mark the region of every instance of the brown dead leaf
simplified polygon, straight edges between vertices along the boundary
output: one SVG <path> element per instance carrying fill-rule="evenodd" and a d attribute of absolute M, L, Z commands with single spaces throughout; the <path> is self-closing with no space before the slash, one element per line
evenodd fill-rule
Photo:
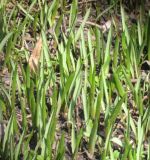
<path fill-rule="evenodd" d="M 41 54 L 42 44 L 42 40 L 40 37 L 36 44 L 34 49 L 33 50 L 31 55 L 29 59 L 29 65 L 32 72 L 33 70 L 34 74 L 37 70 L 39 61 Z"/>

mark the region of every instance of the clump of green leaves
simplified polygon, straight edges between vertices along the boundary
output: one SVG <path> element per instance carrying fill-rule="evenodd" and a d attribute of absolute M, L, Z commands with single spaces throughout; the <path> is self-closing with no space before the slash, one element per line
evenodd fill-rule
<path fill-rule="evenodd" d="M 125 12 L 123 6 L 120 6 L 121 24 L 122 28 L 117 28 L 118 26 L 112 16 L 112 23 L 105 33 L 96 24 L 91 26 L 88 20 L 93 9 L 88 9 L 80 25 L 78 26 L 79 2 L 74 0 L 68 6 L 67 1 L 61 1 L 55 0 L 51 2 L 39 1 L 34 0 L 27 4 L 23 1 L 15 2 L 18 5 L 13 5 L 11 10 L 8 9 L 9 2 L 0 1 L 0 11 L 4 16 L 0 18 L 0 45 L 0 51 L 5 53 L 5 62 L 3 68 L 8 69 L 10 73 L 9 80 L 9 88 L 4 84 L 5 76 L 0 82 L 0 126 L 6 124 L 3 128 L 4 133 L 0 139 L 0 158 L 5 159 L 64 159 L 68 153 L 72 159 L 78 159 L 82 151 L 86 150 L 88 157 L 101 159 L 134 159 L 138 160 L 143 159 L 150 159 L 150 149 L 149 136 L 150 128 L 149 75 L 146 71 L 141 69 L 142 63 L 150 60 L 150 40 L 149 36 L 150 28 L 150 15 L 146 16 L 143 26 L 143 8 L 141 7 L 139 20 L 137 18 L 137 23 L 129 27 L 126 13 Z M 30 30 L 33 39 L 41 35 L 42 40 L 42 48 L 39 67 L 36 73 L 31 73 L 28 61 L 30 56 L 29 47 L 32 40 L 29 43 L 26 37 L 29 33 Z M 118 124 L 122 125 L 123 129 L 122 138 L 117 134 Z M 112 9 L 115 5 L 113 3 L 105 13 Z M 67 15 L 69 19 L 68 24 L 64 23 Z M 53 45 L 50 45 L 49 35 L 53 41 Z M 55 53 L 50 49 L 54 46 Z M 12 22 L 14 27 L 10 28 Z"/>

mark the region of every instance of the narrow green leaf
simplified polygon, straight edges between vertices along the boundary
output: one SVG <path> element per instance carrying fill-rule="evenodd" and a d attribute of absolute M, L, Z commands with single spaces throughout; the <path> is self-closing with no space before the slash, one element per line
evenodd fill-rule
<path fill-rule="evenodd" d="M 8 33 L 5 37 L 0 43 L 0 52 L 1 52 L 4 46 L 10 37 L 12 36 L 13 32 L 9 32 L 11 33 Z"/>
<path fill-rule="evenodd" d="M 120 96 L 123 97 L 125 93 L 123 86 L 122 88 L 122 83 L 120 81 L 118 76 L 116 72 L 114 72 L 113 75 L 116 88 Z"/>

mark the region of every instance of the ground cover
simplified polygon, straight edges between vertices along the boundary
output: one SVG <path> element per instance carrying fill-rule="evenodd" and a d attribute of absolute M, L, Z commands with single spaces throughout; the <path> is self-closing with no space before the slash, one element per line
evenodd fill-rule
<path fill-rule="evenodd" d="M 40 160 L 51 159 L 90 159 L 133 160 L 150 159 L 150 54 L 150 3 L 146 0 L 139 4 L 116 1 L 75 1 L 60 0 L 46 1 L 39 0 L 17 1 L 2 0 L 0 3 L 0 12 L 2 16 L 0 18 L 0 159 L 36 159 Z"/>

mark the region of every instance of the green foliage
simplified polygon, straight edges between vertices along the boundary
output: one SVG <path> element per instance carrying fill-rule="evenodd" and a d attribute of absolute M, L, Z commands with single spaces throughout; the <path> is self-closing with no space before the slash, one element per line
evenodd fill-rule
<path fill-rule="evenodd" d="M 68 148 L 71 147 L 69 155 L 73 159 L 77 159 L 81 152 L 85 149 L 89 157 L 94 159 L 96 154 L 102 160 L 111 159 L 130 159 L 137 160 L 150 158 L 150 141 L 149 137 L 150 127 L 150 107 L 149 92 L 150 88 L 149 79 L 150 74 L 146 72 L 143 75 L 141 67 L 144 61 L 150 62 L 150 13 L 145 19 L 145 24 L 143 26 L 142 7 L 140 11 L 140 17 L 134 25 L 129 27 L 126 13 L 122 5 L 120 6 L 121 24 L 121 28 L 116 28 L 117 25 L 112 17 L 112 23 L 105 33 L 95 24 L 90 25 L 89 20 L 92 10 L 88 8 L 79 26 L 78 18 L 80 1 L 74 0 L 67 7 L 67 1 L 54 0 L 50 2 L 39 0 L 33 0 L 28 4 L 21 1 L 14 5 L 11 10 L 5 11 L 9 2 L 5 1 L 0 1 L 0 14 L 4 14 L 0 18 L 0 54 L 4 53 L 4 63 L 3 68 L 8 70 L 10 74 L 9 79 L 9 87 L 5 85 L 5 77 L 0 80 L 0 159 L 34 159 L 43 160 L 54 159 L 59 160 L 67 159 Z M 30 55 L 30 46 L 39 35 L 42 39 L 42 48 L 39 67 L 36 73 L 32 73 L 28 62 Z M 96 21 L 108 12 L 118 7 L 117 1 L 112 1 L 111 5 L 96 17 Z M 123 137 L 121 140 L 116 133 L 117 123 L 122 123 L 124 130 Z M 26 37 L 31 30 L 32 40 L 29 44 Z M 2 135 L 1 126 L 5 124 L 4 135 Z M 49 35 L 54 44 L 50 45 Z M 67 14 L 68 24 L 64 21 Z M 114 148 L 117 144 L 118 148 Z M 14 26 L 11 26 L 12 21 Z M 54 49 L 55 53 L 51 50 Z M 66 124 L 63 129 L 64 123 Z"/>

